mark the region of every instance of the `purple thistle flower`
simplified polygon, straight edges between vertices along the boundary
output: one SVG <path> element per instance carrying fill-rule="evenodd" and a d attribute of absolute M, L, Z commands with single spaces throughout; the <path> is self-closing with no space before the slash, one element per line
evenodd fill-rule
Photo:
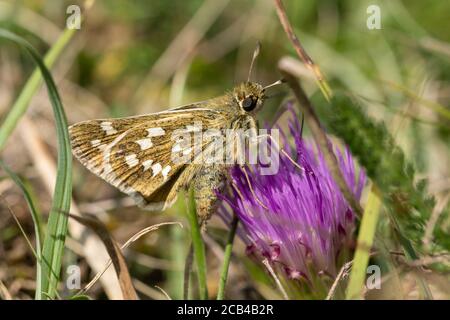
<path fill-rule="evenodd" d="M 351 241 L 355 223 L 355 216 L 333 179 L 322 155 L 315 144 L 302 138 L 302 128 L 293 110 L 294 119 L 289 124 L 289 132 L 295 143 L 295 149 L 290 147 L 287 141 L 286 133 L 281 132 L 284 142 L 284 148 L 303 170 L 297 167 L 285 155 L 280 154 L 279 171 L 273 175 L 259 175 L 258 165 L 247 171 L 254 194 L 253 194 L 242 169 L 238 166 L 231 168 L 231 177 L 234 187 L 231 193 L 222 197 L 234 211 L 243 226 L 237 233 L 247 244 L 247 253 L 260 258 L 266 258 L 282 276 L 291 279 L 299 279 L 310 280 L 316 275 L 326 274 L 334 278 L 339 270 L 338 257 Z M 343 152 L 333 147 L 341 169 L 347 183 L 358 201 L 366 179 L 364 172 L 360 169 L 359 178 L 356 178 L 355 165 L 348 148 Z M 230 220 L 229 212 L 222 207 L 221 216 L 226 221 Z"/>

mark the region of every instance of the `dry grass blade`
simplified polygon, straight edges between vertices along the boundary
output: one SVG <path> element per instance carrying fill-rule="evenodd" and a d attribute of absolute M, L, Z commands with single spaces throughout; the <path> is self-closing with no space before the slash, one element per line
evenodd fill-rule
<path fill-rule="evenodd" d="M 319 86 L 327 100 L 331 99 L 332 94 L 331 90 L 324 78 L 324 77 L 320 69 L 314 62 L 304 49 L 299 40 L 295 34 L 287 16 L 286 11 L 281 0 L 274 0 L 276 8 L 277 13 L 280 21 L 285 31 L 293 45 L 299 57 L 303 61 L 307 68 L 311 70 L 315 77 Z"/>
<path fill-rule="evenodd" d="M 334 298 L 336 291 L 337 288 L 341 280 L 345 279 L 349 274 L 352 266 L 353 260 L 349 262 L 345 263 L 342 267 L 333 284 L 329 291 L 325 300 L 330 300 Z"/>
<path fill-rule="evenodd" d="M 284 288 L 281 283 L 281 282 L 269 262 L 268 259 L 264 259 L 262 262 L 266 267 L 270 274 L 274 280 L 277 286 L 282 294 L 284 299 L 287 300 L 289 300 L 289 298 Z"/>
<path fill-rule="evenodd" d="M 446 252 L 444 253 L 433 256 L 427 256 L 421 259 L 412 261 L 411 262 L 407 261 L 404 263 L 408 266 L 418 268 L 427 266 L 432 264 L 439 263 L 443 264 L 444 265 L 450 266 L 450 254 Z"/>
<path fill-rule="evenodd" d="M 83 216 L 85 217 L 69 214 L 70 217 L 90 228 L 98 235 L 103 242 L 110 256 L 119 281 L 124 300 L 137 300 L 138 297 L 134 288 L 131 277 L 129 273 L 127 265 L 120 248 L 116 241 L 111 236 L 106 227 L 94 216 Z"/>
<path fill-rule="evenodd" d="M 2 299 L 3 300 L 13 300 L 13 298 L 12 296 L 3 282 L 0 279 L 0 296 Z"/>
<path fill-rule="evenodd" d="M 161 223 L 150 226 L 143 229 L 131 237 L 122 247 L 122 249 L 126 248 L 132 243 L 138 240 L 139 238 L 148 233 L 156 230 L 160 228 L 159 227 L 166 225 L 179 225 L 182 229 L 183 227 L 183 225 L 179 222 L 163 222 L 165 223 Z"/>
<path fill-rule="evenodd" d="M 133 280 L 133 284 L 136 290 L 137 291 L 143 295 L 151 299 L 156 300 L 164 300 L 165 298 L 164 294 L 162 293 L 158 290 L 152 287 L 151 287 L 135 278 Z"/>
<path fill-rule="evenodd" d="M 156 230 L 160 227 L 164 225 L 173 225 L 177 224 L 181 227 L 183 227 L 181 223 L 177 222 L 164 222 L 166 223 L 161 223 L 145 228 L 134 235 L 123 245 L 122 245 L 120 249 L 122 250 L 126 248 L 135 241 L 137 240 L 144 235 L 148 233 Z M 102 276 L 107 270 L 112 263 L 113 261 L 110 259 L 105 266 L 103 270 L 98 272 L 94 278 L 79 292 L 78 291 L 77 295 L 82 294 L 88 291 Z"/>
<path fill-rule="evenodd" d="M 172 298 L 168 295 L 166 291 L 165 291 L 160 287 L 156 285 L 155 284 L 155 288 L 156 288 L 163 293 L 167 300 L 172 300 Z"/>

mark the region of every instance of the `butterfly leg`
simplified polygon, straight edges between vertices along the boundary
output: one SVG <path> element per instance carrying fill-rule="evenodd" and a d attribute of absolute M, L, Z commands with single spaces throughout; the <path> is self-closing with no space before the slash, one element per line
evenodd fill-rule
<path fill-rule="evenodd" d="M 194 179 L 194 186 L 196 206 L 197 213 L 201 227 L 204 229 L 208 220 L 217 209 L 218 201 L 217 192 L 222 192 L 224 189 L 226 178 L 226 170 L 224 165 L 218 164 L 204 165 L 201 170 L 197 174 Z"/>

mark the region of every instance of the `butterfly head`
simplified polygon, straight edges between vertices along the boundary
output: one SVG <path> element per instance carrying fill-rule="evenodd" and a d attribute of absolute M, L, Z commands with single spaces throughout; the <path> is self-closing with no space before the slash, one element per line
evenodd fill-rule
<path fill-rule="evenodd" d="M 245 82 L 236 86 L 233 91 L 233 95 L 235 100 L 238 104 L 241 109 L 242 110 L 248 113 L 254 112 L 261 108 L 263 104 L 266 97 L 265 94 L 265 88 L 259 84 L 254 82 Z"/>

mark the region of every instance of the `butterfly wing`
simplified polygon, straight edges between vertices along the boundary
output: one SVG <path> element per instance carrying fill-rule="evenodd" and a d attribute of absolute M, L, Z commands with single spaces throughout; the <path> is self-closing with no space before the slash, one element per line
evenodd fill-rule
<path fill-rule="evenodd" d="M 162 210 L 172 205 L 180 188 L 186 186 L 200 168 L 199 165 L 183 162 L 179 163 L 172 160 L 172 153 L 176 152 L 188 156 L 192 153 L 192 160 L 196 155 L 194 150 L 202 150 L 206 141 L 193 142 L 186 144 L 177 143 L 174 137 L 176 130 L 184 130 L 190 135 L 203 128 L 214 128 L 221 129 L 227 127 L 227 118 L 225 114 L 217 110 L 198 107 L 180 108 L 142 116 L 117 119 L 104 119 L 81 122 L 70 127 L 69 131 L 74 155 L 85 166 L 94 173 L 122 191 L 135 198 L 139 205 L 151 210 Z M 199 122 L 202 127 L 198 127 Z"/>

